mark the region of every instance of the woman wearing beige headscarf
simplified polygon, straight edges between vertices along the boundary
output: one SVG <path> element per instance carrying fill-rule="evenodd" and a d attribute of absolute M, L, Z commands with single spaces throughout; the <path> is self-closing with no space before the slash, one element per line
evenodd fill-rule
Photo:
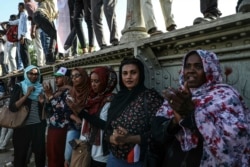
<path fill-rule="evenodd" d="M 68 95 L 67 100 L 71 100 L 73 102 L 77 104 L 82 108 L 84 108 L 86 104 L 86 102 L 90 92 L 91 86 L 89 77 L 85 69 L 81 68 L 74 68 L 71 72 L 71 77 L 73 85 L 72 89 L 70 90 Z M 79 139 L 82 120 L 76 115 L 72 112 L 70 115 L 70 119 L 72 120 L 69 124 L 69 126 L 67 134 L 65 152 L 65 160 L 64 167 L 69 167 L 72 150 L 72 148 L 68 142 L 74 139 Z"/>

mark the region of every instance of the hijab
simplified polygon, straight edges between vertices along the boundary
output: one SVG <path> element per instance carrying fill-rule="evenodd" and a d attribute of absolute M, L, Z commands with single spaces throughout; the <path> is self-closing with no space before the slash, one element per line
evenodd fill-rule
<path fill-rule="evenodd" d="M 222 72 L 219 63 L 219 61 L 215 53 L 204 50 L 196 50 L 188 53 L 183 60 L 183 64 L 180 76 L 180 83 L 182 87 L 184 83 L 184 70 L 183 68 L 188 56 L 196 52 L 200 57 L 202 61 L 204 70 L 206 77 L 206 82 L 198 88 L 191 88 L 192 98 L 195 105 L 194 117 L 194 121 L 199 132 L 202 136 L 203 150 L 200 166 L 249 166 L 250 154 L 249 152 L 250 148 L 250 116 L 249 111 L 239 93 L 230 85 L 222 83 Z M 180 144 L 183 151 L 187 151 L 197 147 L 199 139 L 201 140 L 193 130 L 183 127 L 176 133 L 176 137 Z M 163 116 L 167 118 L 174 118 L 173 111 L 166 100 L 157 113 L 157 116 Z"/>
<path fill-rule="evenodd" d="M 28 98 L 35 101 L 38 101 L 38 96 L 43 92 L 43 88 L 41 83 L 40 82 L 41 76 L 39 68 L 33 65 L 31 65 L 27 67 L 24 70 L 24 80 L 20 82 L 21 84 L 22 89 L 23 93 L 23 94 L 27 94 L 28 87 L 33 86 L 35 87 L 35 90 L 30 94 Z M 27 75 L 27 73 L 31 71 L 33 69 L 37 69 L 39 76 L 38 74 L 37 81 L 34 83 L 32 83 L 29 79 Z"/>
<path fill-rule="evenodd" d="M 117 82 L 117 76 L 114 70 L 110 68 L 106 67 L 98 67 L 94 69 L 93 69 L 90 75 L 94 73 L 98 75 L 100 83 L 100 92 L 96 93 L 94 93 L 91 89 L 91 93 L 86 105 L 85 109 L 88 111 L 88 114 L 93 115 L 99 115 L 102 108 L 107 101 L 108 101 L 107 98 L 111 96 L 112 92 L 116 86 Z M 86 137 L 90 136 L 91 137 L 90 141 L 94 143 L 96 145 L 100 145 L 100 130 L 94 126 L 90 125 L 85 119 L 82 131 L 82 135 Z"/>
<path fill-rule="evenodd" d="M 90 82 L 90 80 L 87 73 L 85 69 L 81 68 L 74 68 L 72 71 L 76 70 L 77 71 L 81 74 L 81 83 L 77 85 L 73 85 L 72 89 L 70 91 L 70 96 L 73 97 L 73 98 L 77 104 L 78 104 L 83 108 L 85 107 L 87 99 L 89 95 L 91 87 Z"/>
<path fill-rule="evenodd" d="M 114 119 L 119 116 L 130 103 L 137 98 L 139 94 L 145 90 L 146 88 L 144 84 L 145 77 L 144 70 L 144 66 L 142 62 L 138 59 L 134 58 L 129 58 L 131 59 L 124 59 L 121 63 L 120 67 L 119 68 L 119 82 L 120 90 L 117 94 L 112 101 L 112 102 L 108 111 L 108 121 L 107 125 Z M 122 69 L 124 65 L 129 65 L 127 64 L 132 64 L 137 66 L 139 70 L 139 81 L 137 85 L 131 90 L 128 89 L 124 84 L 122 80 Z"/>

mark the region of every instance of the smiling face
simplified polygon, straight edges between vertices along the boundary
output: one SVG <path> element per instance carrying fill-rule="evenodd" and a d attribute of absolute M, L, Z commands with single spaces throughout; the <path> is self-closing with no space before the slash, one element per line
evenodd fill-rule
<path fill-rule="evenodd" d="M 139 70 L 137 66 L 133 64 L 127 64 L 122 67 L 122 81 L 125 87 L 130 90 L 134 88 L 134 87 L 138 85 L 139 81 L 139 74 L 140 76 Z"/>
<path fill-rule="evenodd" d="M 184 81 L 187 82 L 189 87 L 192 88 L 197 88 L 199 87 L 206 82 L 206 78 L 204 70 L 202 61 L 200 57 L 197 53 L 194 53 L 188 56 L 184 65 Z"/>

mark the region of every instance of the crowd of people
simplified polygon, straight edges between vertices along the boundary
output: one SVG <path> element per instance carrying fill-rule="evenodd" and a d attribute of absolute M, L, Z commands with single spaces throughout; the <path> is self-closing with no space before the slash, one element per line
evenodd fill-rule
<path fill-rule="evenodd" d="M 61 1 L 51 0 L 25 0 L 18 4 L 18 14 L 11 14 L 9 21 L 1 21 L 0 42 L 0 62 L 2 69 L 2 75 L 17 73 L 21 71 L 28 66 L 32 64 L 41 67 L 72 58 L 81 54 L 83 55 L 95 51 L 95 37 L 100 49 L 104 49 L 113 46 L 119 45 L 119 36 L 116 19 L 116 0 L 65 0 Z M 151 0 L 142 0 L 139 7 L 144 20 L 146 30 L 149 35 L 161 34 L 163 32 L 158 30 L 155 16 Z M 198 24 L 211 21 L 219 18 L 222 14 L 218 8 L 218 4 L 217 0 L 200 0 L 200 10 L 204 17 L 199 17 L 194 20 L 193 24 Z M 172 11 L 172 0 L 161 0 L 160 3 L 165 23 L 166 31 L 172 31 L 177 28 Z M 238 0 L 236 7 L 236 12 L 250 12 L 250 0 Z M 110 37 L 109 41 L 110 45 L 106 42 L 103 29 L 103 16 L 105 16 L 109 31 Z M 31 62 L 29 47 L 32 44 L 34 48 L 37 62 Z M 87 26 L 88 38 L 86 39 L 82 24 L 83 18 Z M 11 31 L 14 31 L 13 26 L 17 26 L 15 34 L 9 35 Z M 78 42 L 79 41 L 81 50 L 78 52 Z M 9 38 L 14 38 L 15 35 L 15 40 Z"/>
<path fill-rule="evenodd" d="M 34 156 L 36 167 L 70 167 L 73 159 L 73 153 L 72 140 L 77 139 L 90 143 L 91 167 L 146 167 L 145 162 L 149 151 L 158 155 L 158 164 L 153 166 L 188 166 L 193 167 L 204 166 L 217 166 L 248 167 L 250 163 L 250 112 L 241 96 L 235 88 L 222 82 L 222 72 L 218 58 L 215 53 L 205 50 L 194 50 L 187 53 L 184 57 L 179 79 L 180 87 L 167 89 L 161 94 L 153 89 L 149 89 L 144 85 L 145 77 L 144 72 L 145 68 L 143 62 L 136 58 L 124 58 L 121 62 L 118 74 L 110 67 L 102 66 L 93 68 L 89 73 L 83 68 L 77 67 L 70 70 L 61 66 L 54 74 L 56 87 L 55 92 L 50 81 L 43 81 L 39 67 L 31 65 L 25 68 L 23 78 L 13 83 L 8 106 L 13 113 L 22 105 L 26 105 L 29 109 L 29 114 L 23 126 L 7 133 L 13 133 L 12 141 L 14 149 L 14 158 L 13 163 L 15 167 L 25 167 L 29 161 L 32 152 Z M 1 133 L 1 143 L 4 138 Z M 6 130 L 2 129 L 2 133 L 6 133 Z M 8 141 L 9 136 L 4 134 Z M 116 89 L 118 85 L 120 90 Z"/>
<path fill-rule="evenodd" d="M 0 150 L 4 150 L 11 137 L 14 149 L 14 155 L 13 166 L 18 167 L 26 167 L 33 152 L 36 167 L 71 167 L 73 149 L 71 144 L 72 140 L 77 139 L 90 143 L 91 167 L 148 167 L 145 162 L 148 150 L 158 155 L 158 166 L 168 166 L 172 167 L 181 166 L 195 167 L 202 166 L 217 166 L 248 167 L 250 163 L 250 112 L 238 91 L 231 86 L 222 82 L 222 72 L 217 55 L 211 51 L 201 50 L 194 50 L 187 53 L 184 57 L 179 79 L 179 88 L 169 88 L 160 93 L 145 86 L 145 68 L 143 62 L 137 58 L 124 58 L 120 64 L 118 74 L 111 67 L 103 66 L 93 68 L 89 74 L 83 67 L 75 67 L 71 69 L 60 67 L 53 73 L 55 84 L 42 80 L 41 66 L 54 64 L 56 60 L 56 53 L 66 59 L 66 50 L 72 47 L 72 53 L 77 55 L 77 37 L 83 54 L 94 52 L 94 38 L 96 37 L 99 46 L 102 50 L 108 47 L 102 29 L 102 16 L 104 12 L 110 32 L 110 44 L 114 46 L 119 45 L 115 10 L 116 0 L 71 0 L 63 2 L 60 7 L 56 6 L 53 0 L 25 0 L 18 4 L 19 15 L 10 15 L 10 21 L 0 23 L 3 28 L 0 38 L 0 61 L 4 74 L 16 73 L 23 69 L 23 78 L 11 78 L 8 85 L 0 84 L 1 100 L 8 99 L 1 105 L 8 105 L 10 110 L 15 113 L 21 105 L 26 105 L 30 111 L 22 127 L 14 129 L 1 128 L 0 145 Z M 221 13 L 217 6 L 217 0 L 210 1 L 200 0 L 201 11 L 205 17 L 194 19 L 194 25 L 220 18 Z M 172 0 L 161 1 L 167 31 L 174 31 L 177 26 L 173 19 L 171 11 Z M 67 12 L 70 17 L 67 36 L 60 36 L 59 32 L 67 31 L 63 25 L 60 30 L 55 27 L 54 22 L 63 12 Z M 3 37 L 9 28 L 18 24 L 17 42 L 12 42 Z M 32 41 L 36 49 L 37 59 L 37 65 L 32 65 L 28 49 Z M 246 12 L 250 11 L 248 0 L 239 0 L 237 7 L 237 12 Z M 149 21 L 146 28 L 150 35 L 159 34 L 156 23 Z M 87 45 L 82 27 L 83 18 L 87 24 L 89 45 Z M 152 8 L 151 0 L 144 0 L 142 7 Z M 143 15 L 149 17 L 148 10 L 144 10 Z M 155 20 L 152 10 L 149 20 Z M 59 40 L 63 45 L 59 47 Z"/>

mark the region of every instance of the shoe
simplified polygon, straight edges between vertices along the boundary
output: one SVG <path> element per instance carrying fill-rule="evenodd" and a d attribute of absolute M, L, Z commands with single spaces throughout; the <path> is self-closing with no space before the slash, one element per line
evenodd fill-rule
<path fill-rule="evenodd" d="M 18 72 L 18 70 L 13 70 L 12 72 L 13 74 L 17 74 Z"/>
<path fill-rule="evenodd" d="M 119 45 L 119 43 L 118 39 L 113 39 L 115 40 L 111 40 L 113 41 L 111 42 L 113 46 L 115 46 Z"/>
<path fill-rule="evenodd" d="M 88 49 L 88 52 L 91 53 L 95 51 L 95 48 L 92 46 L 91 45 Z"/>
<path fill-rule="evenodd" d="M 239 12 L 245 13 L 250 12 L 250 2 L 244 1 L 243 1 L 239 4 L 238 11 Z"/>
<path fill-rule="evenodd" d="M 55 64 L 55 61 L 48 61 L 47 60 L 46 65 L 51 65 Z"/>
<path fill-rule="evenodd" d="M 105 44 L 101 45 L 100 48 L 101 50 L 109 48 L 111 46 L 108 46 Z"/>
<path fill-rule="evenodd" d="M 200 17 L 197 18 L 193 21 L 193 25 L 204 23 L 207 23 L 211 21 L 215 20 L 219 18 L 219 16 L 216 16 L 210 13 L 206 13 L 204 16 L 204 18 Z"/>
<path fill-rule="evenodd" d="M 148 31 L 148 33 L 150 36 L 158 35 L 163 33 L 163 32 L 159 30 L 158 31 L 156 27 L 152 28 Z"/>
<path fill-rule="evenodd" d="M 83 48 L 82 51 L 82 53 L 83 55 L 88 53 L 88 49 L 87 48 Z"/>
<path fill-rule="evenodd" d="M 176 26 L 177 27 L 175 24 L 171 24 L 168 28 L 167 26 L 167 31 L 171 31 L 176 30 Z"/>
<path fill-rule="evenodd" d="M 73 56 L 66 56 L 64 60 L 70 60 L 74 58 Z"/>

